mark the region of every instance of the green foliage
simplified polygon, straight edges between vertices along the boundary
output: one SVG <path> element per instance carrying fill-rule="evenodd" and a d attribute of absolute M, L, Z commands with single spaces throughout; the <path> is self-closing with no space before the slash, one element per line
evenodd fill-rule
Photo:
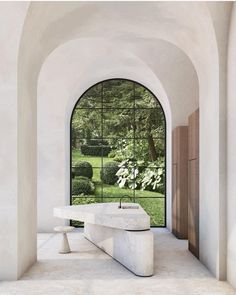
<path fill-rule="evenodd" d="M 74 172 L 75 176 L 82 176 L 92 179 L 93 175 L 93 170 L 92 166 L 89 162 L 85 161 L 79 161 L 75 163 L 74 168 Z"/>
<path fill-rule="evenodd" d="M 81 145 L 81 152 L 83 155 L 98 156 L 108 156 L 108 155 L 111 150 L 112 149 L 108 146 L 102 146 L 86 145 Z"/>
<path fill-rule="evenodd" d="M 95 195 L 86 195 L 82 193 L 83 194 L 80 194 L 75 197 L 73 197 L 72 205 L 78 205 L 89 204 L 96 203 L 96 197 L 93 196 Z"/>
<path fill-rule="evenodd" d="M 95 187 L 91 180 L 88 178 L 81 176 L 80 176 L 75 179 L 72 180 L 72 195 L 78 195 L 82 194 L 86 195 L 90 195 L 94 193 Z"/>
<path fill-rule="evenodd" d="M 148 161 L 149 159 L 149 155 L 148 144 L 147 140 L 136 140 L 134 144 L 134 140 L 120 139 L 121 140 L 117 140 L 117 142 L 116 149 L 111 151 L 111 152 L 108 157 L 111 157 L 116 161 L 120 162 L 129 159 L 138 161 L 140 160 L 144 161 Z"/>
<path fill-rule="evenodd" d="M 164 183 L 164 167 L 156 167 L 154 163 L 151 163 L 143 172 L 141 176 L 141 189 L 144 190 L 146 189 L 147 190 L 157 191 L 161 193 L 164 193 L 164 188 L 165 190 Z"/>
<path fill-rule="evenodd" d="M 100 171 L 100 177 L 102 181 L 106 184 L 112 184 L 112 185 L 116 183 L 118 179 L 118 176 L 116 174 L 119 169 L 118 163 L 114 161 L 110 162 L 108 162 L 104 164 L 104 166 Z"/>
<path fill-rule="evenodd" d="M 109 157 L 111 157 L 115 160 L 113 161 L 121 162 L 127 159 L 132 159 L 134 156 L 134 141 L 132 140 L 122 139 L 118 139 L 116 140 L 116 144 L 114 147 L 115 149 L 110 152 Z"/>
<path fill-rule="evenodd" d="M 115 201 L 114 197 L 118 199 L 122 194 L 126 194 L 140 198 L 140 203 L 144 208 L 151 215 L 152 225 L 164 225 L 164 199 L 155 199 L 156 196 L 161 197 L 165 190 L 165 172 L 164 168 L 165 150 L 165 121 L 164 114 L 159 103 L 153 95 L 146 89 L 137 83 L 129 81 L 116 79 L 103 82 L 98 84 L 90 89 L 82 96 L 77 105 L 72 117 L 72 135 L 73 163 L 79 160 L 85 160 L 91 163 L 93 167 L 100 167 L 102 161 L 103 164 L 111 159 L 120 163 L 115 176 L 119 185 L 111 185 L 100 182 L 100 178 L 105 176 L 105 169 L 102 173 L 99 168 L 92 170 L 94 180 L 96 184 L 95 194 L 97 198 L 92 198 L 91 195 L 73 198 L 73 204 L 75 199 L 78 204 L 84 204 L 102 201 L 99 197 L 103 196 L 102 202 L 108 202 Z M 78 170 L 74 169 L 75 175 Z M 77 180 L 76 175 L 73 181 Z"/>
<path fill-rule="evenodd" d="M 72 201 L 72 205 L 79 205 L 90 204 L 98 202 L 99 199 L 96 198 L 92 195 L 87 195 L 81 194 L 73 198 Z M 71 220 L 71 225 L 75 227 L 79 227 L 83 226 L 83 222 L 78 221 L 74 220 Z"/>
<path fill-rule="evenodd" d="M 118 177 L 118 183 L 120 188 L 128 187 L 131 189 L 138 189 L 145 190 L 156 191 L 160 193 L 164 193 L 165 187 L 165 183 L 164 178 L 165 174 L 164 169 L 164 162 L 160 159 L 159 161 L 146 163 L 143 161 L 126 160 L 119 164 L 119 169 L 116 174 Z M 146 167 L 143 165 L 147 165 Z"/>
<path fill-rule="evenodd" d="M 93 146 L 109 146 L 109 145 L 108 141 L 101 139 L 88 139 L 87 142 L 88 145 Z"/>
<path fill-rule="evenodd" d="M 115 150 L 111 150 L 109 154 L 108 155 L 109 158 L 114 158 L 116 155 L 117 151 Z"/>
<path fill-rule="evenodd" d="M 118 183 L 120 188 L 127 187 L 128 187 L 131 189 L 135 189 L 137 185 L 137 180 L 139 172 L 138 168 L 135 161 L 131 160 L 125 160 L 119 164 L 119 169 L 116 174 L 118 176 L 118 180 L 117 183 Z"/>
<path fill-rule="evenodd" d="M 140 141 L 136 140 L 136 147 L 140 148 L 140 155 L 134 155 L 138 159 L 146 159 L 154 161 L 160 156 L 164 156 L 165 120 L 164 115 L 160 105 L 154 96 L 147 89 L 136 83 L 129 81 L 116 79 L 103 82 L 93 87 L 82 96 L 77 105 L 72 118 L 72 147 L 79 148 L 85 144 L 88 146 L 102 146 L 96 142 L 92 145 L 91 141 L 95 138 L 109 138 L 109 144 L 112 148 L 117 150 L 115 160 L 124 160 L 124 157 L 121 159 L 122 152 L 120 151 L 119 140 L 116 142 L 111 138 L 134 138 L 144 138 L 147 140 Z M 101 149 L 97 148 L 95 152 L 83 147 L 84 154 L 89 155 L 101 155 Z M 131 144 L 127 142 L 126 144 L 132 150 Z M 111 152 L 106 149 L 105 155 Z M 103 112 L 100 110 L 103 105 Z M 129 154 L 126 158 L 130 158 Z"/>

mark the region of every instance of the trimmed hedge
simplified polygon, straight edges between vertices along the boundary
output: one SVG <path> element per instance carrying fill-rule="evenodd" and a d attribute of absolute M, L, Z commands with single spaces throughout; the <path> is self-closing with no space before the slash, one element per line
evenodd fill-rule
<path fill-rule="evenodd" d="M 93 175 L 93 170 L 92 166 L 89 162 L 85 161 L 77 161 L 79 162 L 75 163 L 74 170 L 74 175 L 77 176 L 82 176 L 86 177 L 90 179 L 92 179 Z"/>
<path fill-rule="evenodd" d="M 81 176 L 77 178 L 72 180 L 72 195 L 81 195 L 79 194 L 89 195 L 93 194 L 95 189 L 94 185 L 91 181 L 91 180 L 85 177 Z"/>
<path fill-rule="evenodd" d="M 88 139 L 87 141 L 87 145 L 92 146 L 108 146 L 109 144 L 106 140 L 100 139 Z"/>
<path fill-rule="evenodd" d="M 116 174 L 119 169 L 118 163 L 114 161 L 112 161 L 104 164 L 104 166 L 100 171 L 100 177 L 102 181 L 106 184 L 108 184 L 112 185 L 116 183 L 118 179 L 118 176 Z"/>
<path fill-rule="evenodd" d="M 81 152 L 83 155 L 98 156 L 103 156 L 107 157 L 111 150 L 111 147 L 109 146 L 102 146 L 96 145 L 98 146 L 90 145 L 84 144 L 86 145 L 81 145 Z"/>

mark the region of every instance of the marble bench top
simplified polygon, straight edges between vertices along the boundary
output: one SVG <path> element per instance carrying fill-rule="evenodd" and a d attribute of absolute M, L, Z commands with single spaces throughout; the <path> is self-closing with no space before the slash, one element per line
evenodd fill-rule
<path fill-rule="evenodd" d="M 75 220 L 114 228 L 128 230 L 145 230 L 150 229 L 150 217 L 139 204 L 125 203 L 126 206 L 134 206 L 137 208 L 138 204 L 138 209 L 118 209 L 119 203 L 93 203 L 95 204 L 81 205 L 74 205 L 70 206 L 58 207 L 54 208 L 54 216 L 59 218 Z"/>

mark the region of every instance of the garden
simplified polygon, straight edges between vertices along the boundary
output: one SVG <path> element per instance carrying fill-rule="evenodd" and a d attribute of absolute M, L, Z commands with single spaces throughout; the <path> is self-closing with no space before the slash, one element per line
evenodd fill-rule
<path fill-rule="evenodd" d="M 118 202 L 123 195 L 129 195 L 133 201 L 139 203 L 150 216 L 152 226 L 165 226 L 165 120 L 162 108 L 155 97 L 144 87 L 134 82 L 125 80 L 117 79 L 106 81 L 98 84 L 89 89 L 79 100 L 73 112 L 71 123 L 71 150 L 72 154 L 71 161 L 71 204 L 86 204 L 100 202 Z M 79 222 L 73 221 L 73 225 L 80 226 Z M 129 198 L 123 200 L 131 203 Z"/>

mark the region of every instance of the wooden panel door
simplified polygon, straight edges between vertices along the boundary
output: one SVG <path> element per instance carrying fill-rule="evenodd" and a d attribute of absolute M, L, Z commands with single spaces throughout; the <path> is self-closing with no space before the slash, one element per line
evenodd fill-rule
<path fill-rule="evenodd" d="M 177 171 L 177 164 L 172 164 L 172 232 L 175 236 L 177 233 L 177 178 L 178 180 Z"/>
<path fill-rule="evenodd" d="M 194 159 L 198 159 L 199 157 L 199 110 L 197 110 L 189 116 L 188 121 L 188 158 L 189 160 Z"/>
<path fill-rule="evenodd" d="M 177 237 L 181 239 L 187 239 L 188 233 L 188 180 L 187 182 L 188 174 L 188 126 L 179 126 L 174 129 L 172 138 L 173 142 L 172 159 L 172 233 Z"/>
<path fill-rule="evenodd" d="M 188 234 L 189 250 L 199 259 L 199 109 L 189 116 L 189 133 L 188 146 L 189 150 L 188 163 Z"/>
<path fill-rule="evenodd" d="M 188 211 L 188 231 L 189 249 L 198 259 L 199 257 L 199 180 L 198 182 L 199 176 L 199 162 L 198 158 L 193 160 L 189 161 L 189 165 L 188 169 L 189 173 L 189 190 Z"/>

